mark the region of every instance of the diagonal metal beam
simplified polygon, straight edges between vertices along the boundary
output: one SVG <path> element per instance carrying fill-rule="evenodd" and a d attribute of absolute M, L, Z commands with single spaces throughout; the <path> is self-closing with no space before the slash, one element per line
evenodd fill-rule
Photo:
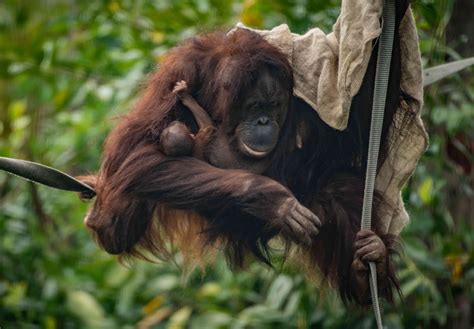
<path fill-rule="evenodd" d="M 466 59 L 456 61 L 426 69 L 423 72 L 423 85 L 424 87 L 432 84 L 446 77 L 462 70 L 474 64 L 474 56 Z"/>
<path fill-rule="evenodd" d="M 83 192 L 95 195 L 94 189 L 86 184 L 65 173 L 58 170 L 38 163 L 12 158 L 0 157 L 0 169 L 34 182 L 58 189 L 70 191 Z"/>

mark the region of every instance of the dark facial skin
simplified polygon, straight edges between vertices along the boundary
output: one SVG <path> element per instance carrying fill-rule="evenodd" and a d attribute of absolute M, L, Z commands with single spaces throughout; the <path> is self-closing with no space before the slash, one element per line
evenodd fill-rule
<path fill-rule="evenodd" d="M 268 167 L 270 155 L 277 145 L 280 132 L 287 114 L 290 94 L 268 70 L 263 72 L 252 87 L 242 93 L 242 102 L 230 111 L 230 117 L 228 121 L 223 123 L 221 127 L 217 127 L 216 139 L 211 144 L 208 157 L 210 163 L 217 167 L 224 168 L 243 169 L 255 173 L 262 173 Z"/>
<path fill-rule="evenodd" d="M 252 158 L 264 158 L 274 149 L 278 141 L 281 126 L 283 125 L 287 113 L 289 97 L 288 93 L 283 90 L 280 83 L 266 71 L 259 78 L 254 87 L 244 93 L 243 101 L 239 110 L 235 111 L 238 115 L 239 123 L 235 130 L 236 135 L 240 152 Z"/>

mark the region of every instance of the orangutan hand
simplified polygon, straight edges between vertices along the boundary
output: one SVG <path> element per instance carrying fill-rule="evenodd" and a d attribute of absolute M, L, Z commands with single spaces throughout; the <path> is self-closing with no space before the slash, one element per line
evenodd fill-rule
<path fill-rule="evenodd" d="M 377 236 L 372 230 L 362 230 L 357 233 L 354 245 L 355 251 L 352 266 L 353 270 L 357 273 L 358 276 L 366 276 L 368 269 L 368 262 L 376 262 L 377 272 L 381 277 L 385 274 L 386 268 L 386 263 L 387 251 L 384 243 L 379 236 Z"/>

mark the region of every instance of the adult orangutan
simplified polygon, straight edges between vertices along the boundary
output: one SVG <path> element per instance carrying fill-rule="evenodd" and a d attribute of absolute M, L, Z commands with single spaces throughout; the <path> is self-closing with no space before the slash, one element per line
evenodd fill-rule
<path fill-rule="evenodd" d="M 394 250 L 395 238 L 381 229 L 383 195 L 376 193 L 371 231 L 359 232 L 377 46 L 375 46 L 361 87 L 352 102 L 348 126 L 343 132 L 328 126 L 306 102 L 293 94 L 293 72 L 287 57 L 254 31 L 237 29 L 230 33 L 213 33 L 192 38 L 170 52 L 158 71 L 152 75 L 142 96 L 134 108 L 107 137 L 102 165 L 97 176 L 82 177 L 83 181 L 94 187 L 97 196 L 84 221 L 94 232 L 101 246 L 111 254 L 142 256 L 144 250 L 166 260 L 170 255 L 167 248 L 167 242 L 175 243 L 185 254 L 195 255 L 218 246 L 222 247 L 232 268 L 243 267 L 247 254 L 252 254 L 261 261 L 270 265 L 270 249 L 267 243 L 276 235 L 288 243 L 296 244 L 307 257 L 306 264 L 315 271 L 319 270 L 338 290 L 343 300 L 367 303 L 369 299 L 366 262 L 376 261 L 379 275 L 379 293 L 391 301 L 393 288 L 398 288 L 391 259 Z M 390 124 L 401 99 L 406 96 L 400 92 L 400 42 L 396 32 L 383 135 L 384 142 Z M 181 100 L 180 92 L 172 92 L 178 81 L 187 81 L 187 91 L 208 114 L 197 118 Z M 407 1 L 397 4 L 397 28 L 407 8 Z M 199 141 L 203 121 L 209 127 L 196 155 L 193 151 Z M 387 153 L 382 151 L 380 163 Z"/>

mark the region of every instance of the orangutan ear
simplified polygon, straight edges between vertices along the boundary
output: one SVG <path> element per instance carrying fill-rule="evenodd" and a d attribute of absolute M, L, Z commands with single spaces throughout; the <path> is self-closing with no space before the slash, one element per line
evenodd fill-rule
<path fill-rule="evenodd" d="M 296 132 L 296 138 L 295 145 L 297 149 L 302 149 L 303 145 L 303 141 L 305 141 L 307 134 L 307 130 L 304 122 L 300 122 L 298 125 Z"/>
<path fill-rule="evenodd" d="M 298 132 L 297 131 L 296 140 L 296 148 L 298 149 L 302 149 L 303 145 L 302 137 L 300 133 Z"/>

